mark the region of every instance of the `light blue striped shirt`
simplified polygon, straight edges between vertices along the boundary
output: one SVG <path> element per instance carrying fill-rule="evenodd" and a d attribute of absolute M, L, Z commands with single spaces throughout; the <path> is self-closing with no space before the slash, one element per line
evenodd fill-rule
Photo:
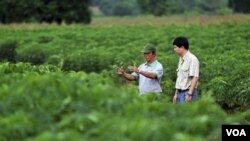
<path fill-rule="evenodd" d="M 157 78 L 153 79 L 146 77 L 144 75 L 133 72 L 132 74 L 139 82 L 139 91 L 141 95 L 142 95 L 148 92 L 153 92 L 158 93 L 162 92 L 162 90 L 160 84 L 161 79 L 163 75 L 163 69 L 162 64 L 156 60 L 150 64 L 145 63 L 140 65 L 138 68 L 139 70 L 156 74 L 157 76 Z"/>

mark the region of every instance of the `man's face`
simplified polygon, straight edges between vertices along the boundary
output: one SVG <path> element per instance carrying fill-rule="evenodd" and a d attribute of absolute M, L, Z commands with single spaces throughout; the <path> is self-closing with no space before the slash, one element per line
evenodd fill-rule
<path fill-rule="evenodd" d="M 182 46 L 181 48 L 175 45 L 173 46 L 174 50 L 178 56 L 181 56 L 183 52 L 183 48 L 184 49 Z"/>
<path fill-rule="evenodd" d="M 147 62 L 150 62 L 154 60 L 155 56 L 156 55 L 151 52 L 147 53 L 144 53 L 144 57 Z"/>

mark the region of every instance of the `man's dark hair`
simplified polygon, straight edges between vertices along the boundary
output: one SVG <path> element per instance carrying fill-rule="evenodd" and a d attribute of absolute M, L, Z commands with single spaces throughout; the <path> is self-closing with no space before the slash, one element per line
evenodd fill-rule
<path fill-rule="evenodd" d="M 187 38 L 185 37 L 180 37 L 182 36 L 175 38 L 173 42 L 173 45 L 175 45 L 180 48 L 183 46 L 187 51 L 189 48 L 189 43 Z"/>

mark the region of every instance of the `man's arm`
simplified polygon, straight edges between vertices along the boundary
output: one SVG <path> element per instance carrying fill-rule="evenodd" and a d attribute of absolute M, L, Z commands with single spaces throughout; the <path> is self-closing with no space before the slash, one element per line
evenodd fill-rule
<path fill-rule="evenodd" d="M 124 78 L 130 81 L 136 80 L 134 79 L 136 78 L 132 75 L 125 72 L 121 75 L 124 77 Z"/>
<path fill-rule="evenodd" d="M 191 84 L 189 88 L 188 94 L 191 95 L 193 94 L 194 90 L 196 87 L 198 82 L 199 76 L 199 62 L 197 58 L 195 58 L 191 61 L 190 68 L 190 77 L 192 77 Z"/>
<path fill-rule="evenodd" d="M 157 74 L 150 72 L 148 72 L 140 70 L 135 66 L 129 66 L 130 71 L 132 71 L 136 73 L 140 74 L 148 78 L 152 79 L 156 79 L 157 78 Z"/>
<path fill-rule="evenodd" d="M 196 86 L 198 81 L 198 77 L 192 77 L 191 84 L 191 86 L 189 88 L 188 94 L 185 98 L 186 103 L 187 102 L 191 100 L 192 99 L 192 95 Z"/>
<path fill-rule="evenodd" d="M 193 94 L 194 90 L 196 87 L 198 81 L 198 77 L 192 77 L 191 85 L 189 89 L 188 94 L 191 95 Z"/>
<path fill-rule="evenodd" d="M 157 75 L 156 74 L 144 71 L 140 71 L 136 72 L 148 78 L 155 79 L 157 78 Z"/>
<path fill-rule="evenodd" d="M 135 80 L 135 77 L 133 75 L 126 73 L 122 67 L 118 67 L 117 70 L 117 74 L 124 77 L 126 79 L 130 81 Z"/>
<path fill-rule="evenodd" d="M 175 94 L 173 98 L 173 102 L 174 104 L 178 101 L 177 100 L 178 88 L 177 90 L 176 88 Z"/>

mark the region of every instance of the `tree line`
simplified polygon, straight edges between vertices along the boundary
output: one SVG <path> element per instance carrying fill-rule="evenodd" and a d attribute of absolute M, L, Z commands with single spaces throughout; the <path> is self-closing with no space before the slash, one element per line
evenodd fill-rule
<path fill-rule="evenodd" d="M 59 23 L 65 22 L 66 23 L 74 23 L 72 22 L 81 23 L 90 23 L 91 21 L 91 14 L 89 8 L 90 0 L 70 0 L 72 1 L 64 0 L 1 0 L 0 3 L 0 22 L 5 24 L 6 23 L 34 22 L 45 22 L 50 23 L 54 22 Z"/>
<path fill-rule="evenodd" d="M 250 0 L 118 0 L 75 0 L 70 0 L 72 1 L 64 0 L 0 0 L 0 23 L 8 24 L 9 23 L 32 22 L 44 22 L 51 23 L 55 22 L 59 24 L 63 22 L 68 23 L 90 23 L 92 14 L 90 8 L 91 7 L 98 7 L 104 16 L 125 16 L 148 15 L 161 16 L 165 15 L 176 14 L 190 13 L 211 14 L 225 14 L 234 12 L 239 13 L 250 13 Z"/>
<path fill-rule="evenodd" d="M 113 16 L 125 16 L 129 15 L 131 16 L 143 14 L 149 15 L 160 16 L 174 14 L 192 13 L 209 14 L 226 14 L 235 12 L 244 13 L 249 13 L 250 11 L 250 1 L 248 0 L 118 0 L 120 1 L 114 0 L 92 0 L 91 5 L 94 6 L 98 7 L 104 15 Z"/>

